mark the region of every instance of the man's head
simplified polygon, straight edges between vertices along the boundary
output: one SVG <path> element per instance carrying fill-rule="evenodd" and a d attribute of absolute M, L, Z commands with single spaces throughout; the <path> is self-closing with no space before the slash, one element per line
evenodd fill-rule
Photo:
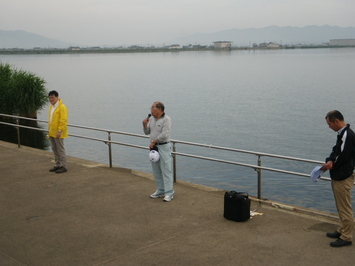
<path fill-rule="evenodd" d="M 156 101 L 158 102 L 154 102 L 151 108 L 151 112 L 152 116 L 156 118 L 161 118 L 159 117 L 163 116 L 165 108 L 164 104 L 162 102 Z"/>
<path fill-rule="evenodd" d="M 59 96 L 57 91 L 53 90 L 48 93 L 49 102 L 53 105 L 58 101 L 58 96 Z"/>
<path fill-rule="evenodd" d="M 339 131 L 341 129 L 346 126 L 343 115 L 337 110 L 333 110 L 333 111 L 328 112 L 325 118 L 327 123 L 329 127 L 330 128 L 335 131 Z"/>

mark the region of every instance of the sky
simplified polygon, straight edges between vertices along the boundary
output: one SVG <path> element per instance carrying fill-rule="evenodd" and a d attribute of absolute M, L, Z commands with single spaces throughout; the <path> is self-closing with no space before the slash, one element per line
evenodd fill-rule
<path fill-rule="evenodd" d="M 270 26 L 284 26 L 303 27 L 309 25 L 321 26 L 326 25 L 344 27 L 355 27 L 355 0 L 198 0 L 57 0 L 0 0 L 0 30 L 12 31 L 17 30 L 22 30 L 65 42 L 83 45 L 108 45 L 151 45 L 160 44 L 197 33 L 211 33 L 231 29 L 262 28 Z"/>

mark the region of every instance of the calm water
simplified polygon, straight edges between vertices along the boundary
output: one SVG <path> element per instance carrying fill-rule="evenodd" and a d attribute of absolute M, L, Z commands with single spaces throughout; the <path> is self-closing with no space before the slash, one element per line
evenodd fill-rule
<path fill-rule="evenodd" d="M 324 117 L 329 110 L 336 109 L 342 111 L 347 122 L 355 126 L 354 86 L 355 82 L 355 49 L 326 49 L 248 51 L 190 52 L 118 54 L 58 55 L 22 55 L 0 56 L 1 62 L 8 63 L 17 68 L 32 72 L 46 79 L 48 90 L 56 89 L 70 111 L 70 123 L 95 127 L 142 134 L 141 121 L 149 113 L 152 102 L 159 100 L 166 104 L 166 112 L 173 120 L 173 139 L 223 146 L 323 161 L 334 145 L 336 136 L 326 125 Z M 335 213 L 335 208 L 329 182 L 323 181 L 314 184 L 307 178 L 289 176 L 264 171 L 262 196 L 269 199 Z M 229 190 L 246 191 L 256 196 L 256 172 L 252 169 L 178 157 L 178 179 Z M 66 142 L 68 155 L 108 163 L 107 146 L 70 137 Z M 150 172 L 151 168 L 147 156 L 147 151 L 115 146 L 114 165 Z M 263 165 L 298 172 L 310 173 L 316 165 L 263 159 Z M 201 149 L 194 150 L 199 154 L 256 164 L 258 158 L 231 154 L 224 154 Z M 177 147 L 179 152 L 189 152 L 191 148 L 181 145 Z M 47 118 L 47 110 L 43 110 L 39 116 L 42 120 Z M 136 144 L 149 145 L 145 139 Z M 119 141 L 126 138 L 115 138 Z"/>

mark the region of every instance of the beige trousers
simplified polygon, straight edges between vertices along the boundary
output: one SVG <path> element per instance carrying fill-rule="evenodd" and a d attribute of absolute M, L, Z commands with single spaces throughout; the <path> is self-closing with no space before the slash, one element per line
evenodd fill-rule
<path fill-rule="evenodd" d="M 64 139 L 62 139 L 50 137 L 51 147 L 55 157 L 55 166 L 58 167 L 62 167 L 67 168 L 66 151 L 65 153 L 64 143 Z"/>
<path fill-rule="evenodd" d="M 332 180 L 332 187 L 334 195 L 336 206 L 338 211 L 339 219 L 339 226 L 337 231 L 342 234 L 340 238 L 346 241 L 352 241 L 352 237 L 354 230 L 354 220 L 351 199 L 351 190 L 353 186 L 354 182 L 354 174 L 347 179 L 339 181 Z"/>

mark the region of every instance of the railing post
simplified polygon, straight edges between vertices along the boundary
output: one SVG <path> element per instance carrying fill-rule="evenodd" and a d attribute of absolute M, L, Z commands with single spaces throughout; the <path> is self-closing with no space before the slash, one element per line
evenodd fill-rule
<path fill-rule="evenodd" d="M 175 156 L 176 148 L 176 143 L 173 142 L 173 151 L 174 153 L 172 157 L 173 157 L 173 173 L 174 183 L 176 183 L 176 154 Z"/>
<path fill-rule="evenodd" d="M 111 136 L 111 132 L 108 132 L 108 144 L 107 142 L 109 149 L 109 165 L 111 169 L 112 167 L 112 151 Z"/>
<path fill-rule="evenodd" d="M 262 170 L 261 169 L 257 169 L 258 177 L 258 199 L 261 199 L 261 186 L 262 172 L 261 172 Z M 261 157 L 259 154 L 258 159 L 258 166 L 262 167 L 261 166 Z"/>
<path fill-rule="evenodd" d="M 18 148 L 20 148 L 21 144 L 20 143 L 20 131 L 19 122 L 19 118 L 16 118 L 16 122 L 17 126 L 16 128 L 17 132 Z"/>

